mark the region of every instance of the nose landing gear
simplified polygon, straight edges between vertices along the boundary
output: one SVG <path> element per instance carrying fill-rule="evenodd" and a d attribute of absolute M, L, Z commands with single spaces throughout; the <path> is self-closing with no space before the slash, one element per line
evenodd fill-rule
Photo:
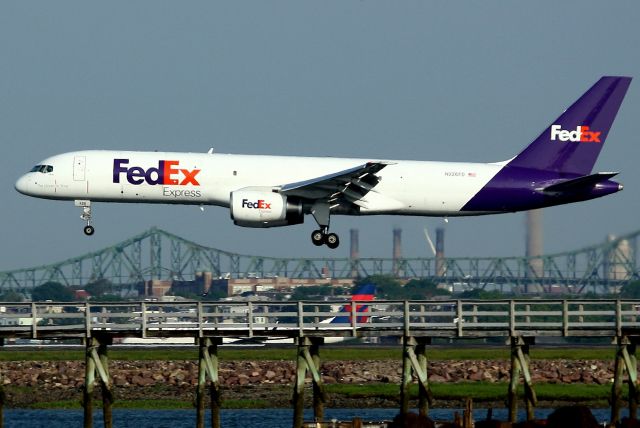
<path fill-rule="evenodd" d="M 82 207 L 83 211 L 80 217 L 85 223 L 86 221 L 86 225 L 83 229 L 85 235 L 90 236 L 94 234 L 95 228 L 91 224 L 92 213 L 91 212 L 91 202 L 88 200 L 75 200 L 75 206 Z"/>

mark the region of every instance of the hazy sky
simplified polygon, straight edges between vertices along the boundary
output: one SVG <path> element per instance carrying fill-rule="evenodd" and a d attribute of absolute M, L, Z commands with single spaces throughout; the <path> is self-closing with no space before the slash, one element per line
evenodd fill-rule
<path fill-rule="evenodd" d="M 3 150 L 0 173 L 0 235 L 2 239 L 0 271 L 58 261 L 119 242 L 154 225 L 206 245 L 249 254 L 323 257 L 348 255 L 348 229 L 359 227 L 361 256 L 391 256 L 392 227 L 403 227 L 403 253 L 407 256 L 430 256 L 422 230 L 444 224 L 441 219 L 392 217 L 333 217 L 331 228 L 342 236 L 341 248 L 313 247 L 309 237 L 316 224 L 309 216 L 304 225 L 264 230 L 234 227 L 226 209 L 210 207 L 203 214 L 197 207 L 125 204 L 94 204 L 95 236 L 84 237 L 79 209 L 69 202 L 39 200 L 20 195 L 13 188 L 15 180 L 37 162 L 53 154 L 80 149 L 120 149 L 206 152 L 212 146 L 217 152 L 236 153 L 490 162 L 508 159 L 520 151 L 603 74 L 640 77 L 639 2 L 562 1 L 513 2 L 253 1 L 233 2 L 111 1 L 107 2 L 63 1 L 0 2 L 0 143 Z M 544 210 L 545 252 L 570 250 L 604 240 L 607 233 L 622 234 L 639 229 L 640 196 L 639 137 L 635 129 L 640 113 L 640 82 L 633 81 L 595 169 L 619 172 L 624 192 L 592 201 Z M 472 218 L 453 218 L 446 226 L 447 256 L 524 255 L 524 213 Z"/>

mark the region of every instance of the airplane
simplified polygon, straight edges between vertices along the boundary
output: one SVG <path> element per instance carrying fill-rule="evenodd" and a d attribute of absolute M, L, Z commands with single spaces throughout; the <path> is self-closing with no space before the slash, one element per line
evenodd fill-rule
<path fill-rule="evenodd" d="M 367 283 L 359 286 L 353 289 L 351 298 L 351 302 L 361 302 L 373 301 L 375 297 L 376 288 L 375 284 Z M 352 315 L 351 317 L 352 308 L 351 304 L 346 304 L 340 307 L 339 313 L 340 315 L 321 321 L 321 323 L 338 324 L 352 324 Z M 356 314 L 369 313 L 369 305 L 365 304 L 359 305 L 356 303 L 355 310 Z M 365 315 L 356 315 L 357 324 L 360 324 L 369 322 L 370 317 Z"/>
<path fill-rule="evenodd" d="M 367 283 L 354 287 L 352 290 L 350 302 L 340 306 L 337 315 L 323 319 L 318 323 L 333 331 L 339 330 L 350 331 L 354 328 L 352 312 L 352 305 L 355 301 L 355 316 L 356 320 L 355 325 L 361 327 L 365 324 L 370 323 L 374 317 L 370 315 L 370 305 L 365 302 L 371 302 L 375 300 L 376 286 L 371 283 Z M 280 332 L 285 333 L 298 330 L 298 327 L 283 327 L 277 326 L 270 329 L 272 335 L 266 336 L 254 336 L 250 338 L 227 338 L 225 343 L 236 345 L 251 344 L 290 344 L 295 343 L 294 337 L 286 336 L 273 336 L 274 333 Z M 353 338 L 348 336 L 323 336 L 324 344 L 334 344 Z"/>
<path fill-rule="evenodd" d="M 206 153 L 150 152 L 98 150 L 77 151 L 52 156 L 40 162 L 16 181 L 15 189 L 22 194 L 45 199 L 72 200 L 81 208 L 85 235 L 93 235 L 92 202 L 166 203 L 171 204 L 214 205 L 229 208 L 231 218 L 237 226 L 262 228 L 302 224 L 309 213 L 319 226 L 310 236 L 316 246 L 339 247 L 339 236 L 329 230 L 332 215 L 397 215 L 450 217 L 483 215 L 522 211 L 594 199 L 621 191 L 623 185 L 611 180 L 618 172 L 591 172 L 631 81 L 630 77 L 604 76 L 546 128 L 535 140 L 516 156 L 506 161 L 489 163 L 440 162 L 407 160 L 375 160 L 320 157 L 267 156 L 214 153 L 212 148 Z"/>
<path fill-rule="evenodd" d="M 365 302 L 372 302 L 375 298 L 376 286 L 370 282 L 353 288 L 350 301 L 341 305 L 333 317 L 330 312 L 319 323 L 328 330 L 334 331 L 339 330 L 351 331 L 354 327 L 352 315 L 352 305 L 355 301 L 356 325 L 360 327 L 372 321 L 369 305 Z M 278 325 L 264 328 L 269 330 L 269 335 L 254 335 L 250 337 L 223 337 L 223 345 L 238 346 L 255 346 L 269 344 L 293 344 L 296 340 L 289 334 L 298 332 L 300 327 L 292 325 L 287 326 Z M 122 338 L 119 343 L 126 345 L 152 344 L 157 345 L 186 345 L 194 343 L 194 337 L 149 337 L 145 338 L 135 337 Z M 351 338 L 343 336 L 324 336 L 324 343 L 335 343 L 342 342 Z M 266 323 L 266 317 L 254 314 L 253 327 L 259 331 L 261 324 Z M 193 321 L 183 322 L 184 327 L 173 327 L 179 330 L 194 329 Z M 171 320 L 171 325 L 181 324 L 180 320 Z M 157 326 L 164 331 L 171 330 L 171 327 Z M 271 314 L 277 318 L 277 311 Z M 240 330 L 247 330 L 243 325 Z M 154 329 L 152 323 L 150 329 Z M 228 331 L 229 327 L 223 328 Z"/>

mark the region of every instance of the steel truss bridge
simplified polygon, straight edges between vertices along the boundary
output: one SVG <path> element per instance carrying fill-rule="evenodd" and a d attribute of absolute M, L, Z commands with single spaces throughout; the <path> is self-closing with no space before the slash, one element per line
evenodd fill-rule
<path fill-rule="evenodd" d="M 640 230 L 599 244 L 572 251 L 535 257 L 451 257 L 440 259 L 434 257 L 418 258 L 283 258 L 243 255 L 201 245 L 155 227 L 129 239 L 109 247 L 56 263 L 29 268 L 0 272 L 0 292 L 9 291 L 25 292 L 48 281 L 54 281 L 70 286 L 82 286 L 97 280 L 106 279 L 119 286 L 129 286 L 153 279 L 185 281 L 195 280 L 197 272 L 211 272 L 213 277 L 238 278 L 262 278 L 277 277 L 300 278 L 358 278 L 378 274 L 392 275 L 398 278 L 424 278 L 459 288 L 508 289 L 533 292 L 547 292 L 557 290 L 570 293 L 614 291 L 628 282 L 640 279 L 638 260 L 638 238 Z"/>

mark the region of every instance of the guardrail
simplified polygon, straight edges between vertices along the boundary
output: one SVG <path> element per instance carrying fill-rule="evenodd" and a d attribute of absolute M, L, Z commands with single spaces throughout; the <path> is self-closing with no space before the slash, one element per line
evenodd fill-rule
<path fill-rule="evenodd" d="M 336 302 L 316 301 L 294 302 L 206 302 L 44 303 L 3 303 L 0 307 L 0 338 L 48 338 L 89 337 L 100 334 L 118 337 L 194 337 L 217 336 L 223 337 L 386 336 L 473 337 L 506 336 L 613 336 L 640 334 L 640 300 L 508 300 L 486 301 L 464 300 L 420 301 L 379 301 Z"/>

